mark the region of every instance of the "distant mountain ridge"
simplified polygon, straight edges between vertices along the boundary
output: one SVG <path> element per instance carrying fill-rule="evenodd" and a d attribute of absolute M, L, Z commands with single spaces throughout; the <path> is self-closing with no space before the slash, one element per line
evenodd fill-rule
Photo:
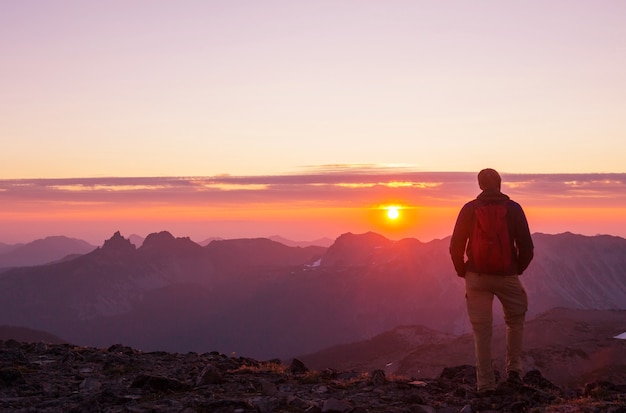
<path fill-rule="evenodd" d="M 298 247 L 317 246 L 328 247 L 334 243 L 334 240 L 329 238 L 321 238 L 311 241 L 296 241 L 283 237 L 279 235 L 273 235 L 267 238 L 280 243 L 289 246 Z"/>
<path fill-rule="evenodd" d="M 67 259 L 93 251 L 97 247 L 77 238 L 72 238 L 64 236 L 50 236 L 42 239 L 38 239 L 27 243 L 9 244 L 0 242 L 0 270 L 4 268 L 47 264 L 62 260 Z M 301 247 L 312 246 L 318 246 L 327 247 L 333 243 L 333 240 L 329 238 L 322 238 L 312 241 L 294 241 L 278 235 L 275 235 L 267 238 L 288 246 L 297 246 Z M 142 246 L 146 238 L 136 234 L 132 234 L 128 238 L 131 244 L 138 248 Z M 210 237 L 197 244 L 205 246 L 214 241 L 222 241 L 226 239 L 219 237 Z"/>
<path fill-rule="evenodd" d="M 412 238 L 394 241 L 374 233 L 341 235 L 330 247 L 293 247 L 265 238 L 214 240 L 204 246 L 165 231 L 148 235 L 139 248 L 118 232 L 99 248 L 71 260 L 48 265 L 7 270 L 0 277 L 0 325 L 16 325 L 47 331 L 80 345 L 101 346 L 121 343 L 145 350 L 230 352 L 262 359 L 312 353 L 332 346 L 367 340 L 399 326 L 421 326 L 447 334 L 464 334 L 470 331 L 465 309 L 463 280 L 454 273 L 448 253 L 449 238 L 424 243 Z M 626 309 L 626 242 L 623 238 L 604 236 L 588 237 L 566 233 L 557 235 L 535 234 L 536 258 L 522 277 L 530 296 L 529 318 L 556 307 L 587 309 Z"/>
<path fill-rule="evenodd" d="M 4 254 L 24 245 L 23 243 L 13 244 L 9 244 L 1 242 L 0 243 L 0 254 Z"/>
<path fill-rule="evenodd" d="M 96 247 L 82 240 L 63 236 L 50 236 L 45 238 L 36 240 L 25 244 L 18 244 L 11 246 L 4 243 L 0 249 L 0 268 L 39 265 L 45 264 L 62 259 L 67 256 L 84 254 L 94 250 Z"/>

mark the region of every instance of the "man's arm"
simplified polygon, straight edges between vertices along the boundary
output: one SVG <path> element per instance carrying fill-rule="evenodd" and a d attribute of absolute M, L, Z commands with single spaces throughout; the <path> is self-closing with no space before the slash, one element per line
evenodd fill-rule
<path fill-rule="evenodd" d="M 454 267 L 456 272 L 459 277 L 464 277 L 466 273 L 465 254 L 466 247 L 469 237 L 471 226 L 472 212 L 467 203 L 461 210 L 457 218 L 451 239 L 449 250 Z"/>
<path fill-rule="evenodd" d="M 518 258 L 518 274 L 521 275 L 528 267 L 534 256 L 534 247 L 528 223 L 522 208 L 518 203 L 517 207 L 516 220 L 515 243 L 519 253 Z"/>

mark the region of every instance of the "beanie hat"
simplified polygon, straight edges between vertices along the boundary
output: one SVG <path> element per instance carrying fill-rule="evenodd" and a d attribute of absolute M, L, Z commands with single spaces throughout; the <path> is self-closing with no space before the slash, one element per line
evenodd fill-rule
<path fill-rule="evenodd" d="M 483 190 L 493 189 L 500 190 L 501 186 L 501 178 L 499 174 L 496 170 L 489 168 L 480 171 L 478 175 L 478 181 L 480 189 Z"/>

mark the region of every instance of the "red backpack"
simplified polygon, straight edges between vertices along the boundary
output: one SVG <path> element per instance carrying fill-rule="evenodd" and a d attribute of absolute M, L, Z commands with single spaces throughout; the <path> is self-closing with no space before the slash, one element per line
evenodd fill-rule
<path fill-rule="evenodd" d="M 512 262 L 512 250 L 507 218 L 507 208 L 505 203 L 497 203 L 495 204 L 479 204 L 475 211 L 475 222 L 472 240 L 472 256 L 475 271 L 479 273 L 494 274 L 508 272 Z"/>

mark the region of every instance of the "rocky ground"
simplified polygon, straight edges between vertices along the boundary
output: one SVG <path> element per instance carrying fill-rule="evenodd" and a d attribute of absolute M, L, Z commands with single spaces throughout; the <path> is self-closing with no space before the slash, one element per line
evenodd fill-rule
<path fill-rule="evenodd" d="M 266 362 L 214 353 L 189 353 L 141 352 L 119 344 L 103 350 L 63 344 L 25 343 L 9 340 L 0 342 L 0 412 L 179 412 L 183 413 L 206 412 L 258 413 L 279 412 L 331 412 L 354 413 L 379 412 L 397 413 L 500 412 L 599 412 L 626 413 L 626 385 L 603 382 L 590 383 L 580 389 L 561 389 L 549 382 L 537 370 L 526 373 L 523 386 L 511 387 L 502 382 L 494 394 L 487 396 L 476 394 L 473 366 L 447 367 L 437 379 L 424 379 L 385 375 L 381 370 L 365 373 L 332 371 L 309 371 L 305 365 L 295 359 L 286 364 L 274 359 Z"/>

